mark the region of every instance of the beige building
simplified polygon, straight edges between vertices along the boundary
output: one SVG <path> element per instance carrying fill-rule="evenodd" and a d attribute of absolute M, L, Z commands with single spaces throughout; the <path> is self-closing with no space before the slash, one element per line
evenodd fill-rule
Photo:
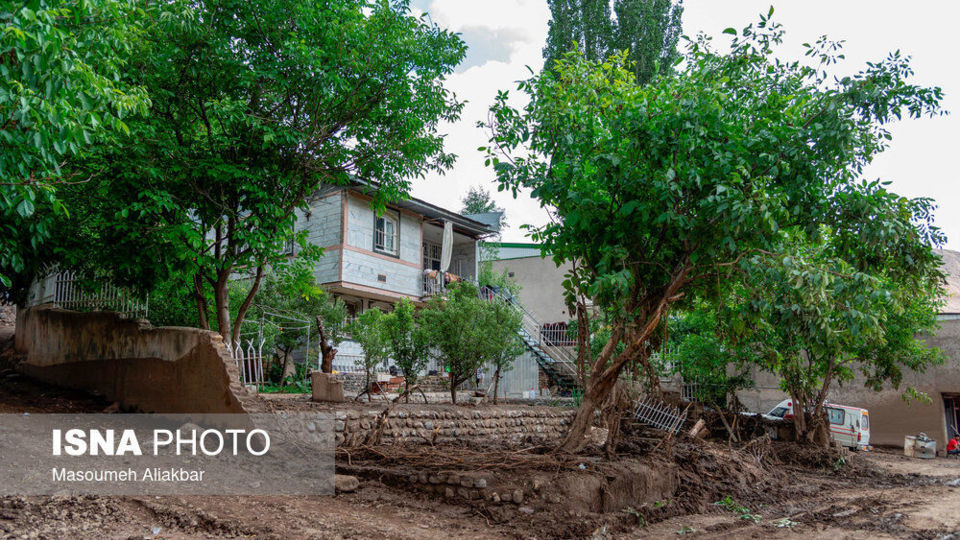
<path fill-rule="evenodd" d="M 899 389 L 891 389 L 888 384 L 883 391 L 877 392 L 865 386 L 862 374 L 843 386 L 835 386 L 828 394 L 828 400 L 840 404 L 869 409 L 871 444 L 885 446 L 902 446 L 906 435 L 916 435 L 922 432 L 936 440 L 938 450 L 944 449 L 948 440 L 960 427 L 958 408 L 960 404 L 960 317 L 941 320 L 939 332 L 926 339 L 928 345 L 940 348 L 946 358 L 944 364 L 930 367 L 923 372 L 906 371 Z M 789 396 L 779 388 L 777 376 L 767 373 L 755 374 L 756 388 L 739 392 L 738 397 L 748 410 L 756 412 L 767 412 Z M 929 402 L 902 399 L 906 388 L 913 388 L 928 395 Z"/>
<path fill-rule="evenodd" d="M 878 393 L 864 386 L 864 379 L 861 374 L 847 384 L 833 388 L 827 399 L 839 404 L 862 407 L 869 410 L 871 422 L 871 443 L 877 445 L 902 446 L 906 435 L 916 435 L 922 432 L 936 440 L 938 450 L 943 450 L 948 440 L 960 430 L 960 278 L 960 252 L 940 250 L 948 276 L 946 288 L 947 300 L 939 319 L 940 328 L 934 335 L 926 338 L 928 346 L 940 348 L 946 360 L 942 365 L 930 367 L 923 372 L 906 371 L 899 389 L 886 388 Z M 756 412 L 767 412 L 788 395 L 779 388 L 777 376 L 767 373 L 757 373 L 754 377 L 756 388 L 739 392 L 738 397 L 748 410 Z M 906 388 L 912 388 L 927 395 L 929 402 L 902 399 Z"/>
<path fill-rule="evenodd" d="M 542 323 L 570 322 L 571 317 L 565 304 L 562 283 L 564 276 L 571 268 L 569 262 L 558 266 L 550 256 L 542 257 L 539 243 L 485 243 L 483 249 L 486 259 L 490 260 L 494 272 L 499 273 L 506 272 L 509 277 L 517 282 L 521 288 L 519 295 L 521 303 L 527 311 Z"/>

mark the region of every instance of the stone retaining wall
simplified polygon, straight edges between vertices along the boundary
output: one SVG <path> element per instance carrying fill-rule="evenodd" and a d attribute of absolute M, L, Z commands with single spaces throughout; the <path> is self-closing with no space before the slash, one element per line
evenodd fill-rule
<path fill-rule="evenodd" d="M 440 406 L 420 406 L 409 405 L 391 410 L 381 439 L 381 443 L 422 444 L 446 442 L 460 442 L 484 444 L 492 442 L 513 444 L 525 443 L 540 444 L 559 441 L 564 434 L 575 413 L 575 409 L 564 410 L 548 407 L 510 406 L 494 406 L 479 408 Z M 343 408 L 336 410 L 336 445 L 350 446 L 361 443 L 375 424 L 383 408 Z"/>
<path fill-rule="evenodd" d="M 335 375 L 336 379 L 344 382 L 344 392 L 348 394 L 357 394 L 362 390 L 365 377 L 364 373 L 346 372 L 340 372 Z M 424 376 L 418 379 L 417 383 L 421 390 L 426 393 L 437 392 L 449 392 L 449 384 L 445 378 L 438 376 Z M 376 376 L 371 373 L 371 381 L 376 381 Z"/>

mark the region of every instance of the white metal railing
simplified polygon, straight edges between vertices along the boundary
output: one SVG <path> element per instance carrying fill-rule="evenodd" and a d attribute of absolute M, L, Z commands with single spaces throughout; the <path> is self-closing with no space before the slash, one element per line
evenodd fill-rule
<path fill-rule="evenodd" d="M 575 355 L 570 349 L 557 345 L 549 339 L 545 339 L 542 331 L 543 325 L 513 299 L 509 292 L 503 291 L 494 293 L 491 289 L 484 287 L 479 290 L 482 298 L 504 302 L 516 310 L 521 316 L 521 336 L 532 345 L 537 347 L 553 360 L 554 367 L 577 381 L 578 374 Z"/>
<path fill-rule="evenodd" d="M 263 368 L 263 346 L 266 341 L 261 339 L 255 348 L 255 342 L 248 340 L 246 348 L 243 347 L 242 341 L 235 343 L 231 349 L 231 353 L 239 370 L 241 383 L 245 385 L 255 385 L 260 388 L 265 382 L 265 378 Z"/>
<path fill-rule="evenodd" d="M 693 382 L 684 382 L 681 383 L 681 399 L 687 402 L 696 402 L 700 401 L 700 384 Z"/>
<path fill-rule="evenodd" d="M 682 428 L 687 416 L 687 411 L 680 412 L 679 408 L 667 404 L 657 399 L 651 397 L 638 402 L 637 406 L 634 412 L 635 419 L 656 428 L 676 434 Z"/>
<path fill-rule="evenodd" d="M 55 286 L 53 302 L 64 308 L 81 311 L 90 310 L 115 311 L 126 317 L 146 318 L 148 314 L 148 298 L 139 299 L 134 297 L 126 290 L 101 280 L 99 284 L 99 288 L 89 292 L 84 291 L 77 283 L 83 278 L 75 271 L 61 271 L 55 275 Z"/>
<path fill-rule="evenodd" d="M 568 335 L 568 324 L 565 322 L 557 322 L 555 323 L 545 323 L 541 325 L 540 335 L 543 341 L 551 345 L 559 347 L 569 347 L 574 345 L 574 340 Z"/>
<path fill-rule="evenodd" d="M 442 272 L 431 270 L 427 270 L 422 275 L 422 292 L 421 296 L 435 296 L 445 294 L 446 288 Z"/>

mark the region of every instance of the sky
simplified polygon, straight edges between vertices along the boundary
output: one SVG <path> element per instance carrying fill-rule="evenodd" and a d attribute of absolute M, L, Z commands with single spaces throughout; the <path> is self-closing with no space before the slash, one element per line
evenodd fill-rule
<path fill-rule="evenodd" d="M 890 189 L 904 196 L 933 198 L 938 205 L 935 222 L 947 235 L 947 248 L 960 251 L 960 185 L 955 165 L 960 148 L 960 64 L 953 36 L 960 16 L 960 3 L 955 0 L 914 3 L 886 0 L 780 0 L 685 0 L 682 32 L 692 37 L 701 32 L 714 36 L 718 48 L 727 42 L 721 31 L 728 27 L 741 28 L 755 21 L 773 5 L 774 19 L 782 24 L 787 34 L 776 55 L 786 60 L 802 57 L 802 43 L 813 41 L 823 34 L 834 40 L 845 40 L 845 60 L 836 69 L 836 75 L 855 73 L 869 61 L 879 61 L 895 49 L 912 57 L 916 84 L 939 86 L 944 90 L 943 107 L 952 114 L 931 119 L 905 120 L 892 126 L 893 140 L 888 150 L 875 159 L 863 176 L 892 181 Z M 508 225 L 502 240 L 516 242 L 528 241 L 520 224 L 544 224 L 548 215 L 525 193 L 514 199 L 508 192 L 497 193 L 492 169 L 484 167 L 483 154 L 476 149 L 485 145 L 490 134 L 476 125 L 485 119 L 498 90 L 509 90 L 516 96 L 516 82 L 540 70 L 550 15 L 546 0 L 413 0 L 414 13 L 427 13 L 440 26 L 459 33 L 469 47 L 465 60 L 448 80 L 448 87 L 466 104 L 459 122 L 443 126 L 447 150 L 459 156 L 452 170 L 414 181 L 412 195 L 457 211 L 469 187 L 479 185 L 492 192 L 496 202 L 506 210 Z"/>

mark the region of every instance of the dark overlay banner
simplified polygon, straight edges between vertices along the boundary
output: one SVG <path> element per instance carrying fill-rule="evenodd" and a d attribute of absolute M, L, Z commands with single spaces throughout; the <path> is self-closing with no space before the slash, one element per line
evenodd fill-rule
<path fill-rule="evenodd" d="M 0 414 L 0 495 L 321 495 L 334 493 L 334 420 L 329 413 L 278 412 L 258 414 L 175 415 L 145 414 Z"/>

